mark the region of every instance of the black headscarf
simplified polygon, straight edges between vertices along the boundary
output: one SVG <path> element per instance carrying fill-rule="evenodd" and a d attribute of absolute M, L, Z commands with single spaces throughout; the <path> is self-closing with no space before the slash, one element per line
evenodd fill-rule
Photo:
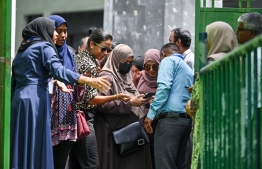
<path fill-rule="evenodd" d="M 52 39 L 54 33 L 55 27 L 55 22 L 45 17 L 40 17 L 32 21 L 23 29 L 22 33 L 23 41 L 19 48 L 18 52 L 22 52 L 26 50 L 28 47 L 37 42 L 44 41 L 49 42 L 53 47 L 57 54 L 57 51 L 54 43 Z"/>

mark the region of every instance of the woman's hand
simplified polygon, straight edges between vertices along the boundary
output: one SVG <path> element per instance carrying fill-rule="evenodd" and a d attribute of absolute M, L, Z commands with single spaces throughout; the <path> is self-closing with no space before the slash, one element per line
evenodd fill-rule
<path fill-rule="evenodd" d="M 107 76 L 94 78 L 86 77 L 82 75 L 78 80 L 78 83 L 84 83 L 89 85 L 92 86 L 92 87 L 97 89 L 103 93 L 106 93 L 110 88 L 110 84 L 106 79 L 108 78 L 106 77 Z"/>
<path fill-rule="evenodd" d="M 124 101 L 125 102 L 129 101 L 131 99 L 130 95 L 124 94 L 125 93 L 121 93 L 117 94 L 117 96 L 118 98 L 116 99 L 120 99 Z"/>
<path fill-rule="evenodd" d="M 64 83 L 57 80 L 56 79 L 55 83 L 58 87 L 59 89 L 65 93 L 70 93 L 74 91 L 75 90 L 71 89 L 67 88 L 67 87 Z"/>
<path fill-rule="evenodd" d="M 144 95 L 142 94 L 143 95 L 139 95 L 134 97 L 130 99 L 131 106 L 135 106 L 138 107 L 147 103 L 148 99 L 144 99 Z"/>

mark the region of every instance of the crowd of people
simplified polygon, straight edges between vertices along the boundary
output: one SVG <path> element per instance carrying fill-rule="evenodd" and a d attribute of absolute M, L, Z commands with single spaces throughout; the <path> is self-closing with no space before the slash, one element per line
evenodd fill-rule
<path fill-rule="evenodd" d="M 89 29 L 87 35 L 81 39 L 77 52 L 68 45 L 66 41 L 68 33 L 68 24 L 65 19 L 57 15 L 47 17 L 39 17 L 28 24 L 22 31 L 23 40 L 13 61 L 12 68 L 11 133 L 10 165 L 12 169 L 98 169 L 189 169 L 191 165 L 193 123 L 192 118 L 192 112 L 198 108 L 189 103 L 195 101 L 190 96 L 195 82 L 194 75 L 194 64 L 195 54 L 190 50 L 191 40 L 191 35 L 189 31 L 183 28 L 176 28 L 170 32 L 169 43 L 164 44 L 160 49 L 148 49 L 143 56 L 134 56 L 134 52 L 128 45 L 115 42 L 112 35 L 105 30 L 93 27 Z M 207 38 L 208 64 L 223 57 L 229 52 L 258 35 L 262 32 L 262 14 L 252 12 L 241 15 L 238 20 L 239 24 L 235 34 L 230 24 L 220 21 L 214 22 L 206 26 Z M 112 132 L 135 122 L 141 123 L 149 139 L 149 143 L 141 148 L 125 155 L 120 155 L 115 145 Z M 76 112 L 77 108 L 85 113 L 87 124 L 90 130 L 90 134 L 80 140 L 77 136 L 77 121 Z M 82 100 L 77 100 L 82 92 Z M 260 105 L 257 106 L 260 112 Z M 260 80 L 260 72 L 258 74 Z"/>

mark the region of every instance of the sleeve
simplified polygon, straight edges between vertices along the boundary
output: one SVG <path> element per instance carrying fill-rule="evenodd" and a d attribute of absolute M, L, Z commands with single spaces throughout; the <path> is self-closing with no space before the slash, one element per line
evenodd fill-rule
<path fill-rule="evenodd" d="M 98 106 L 98 110 L 101 112 L 111 114 L 120 115 L 131 114 L 131 106 L 130 101 L 126 102 L 125 102 L 121 100 L 114 100 Z M 111 88 L 108 92 L 104 93 L 100 93 L 100 95 L 104 96 L 108 96 L 116 94 L 116 93 L 113 92 L 112 87 L 113 87 L 112 76 L 111 76 L 107 74 L 100 74 L 100 76 L 106 75 L 108 77 L 107 79 L 110 84 L 111 84 Z"/>
<path fill-rule="evenodd" d="M 94 78 L 97 77 L 97 68 L 96 66 L 90 58 L 86 57 L 81 53 L 76 56 L 77 70 L 80 74 L 83 74 L 87 72 L 91 72 L 90 77 Z M 92 87 L 88 85 L 86 85 L 86 87 L 84 99 L 84 103 L 87 105 L 89 101 L 90 100 L 99 94 L 97 89 Z"/>
<path fill-rule="evenodd" d="M 169 97 L 170 92 L 172 87 L 174 76 L 174 69 L 175 71 L 174 62 L 169 58 L 165 58 L 161 61 L 158 73 L 158 80 L 157 78 L 158 86 L 157 90 L 153 103 L 151 103 L 149 111 L 147 117 L 151 119 L 152 120 L 159 114 L 164 107 Z"/>
<path fill-rule="evenodd" d="M 59 80 L 60 81 L 68 84 L 72 84 L 76 83 L 80 76 L 81 75 L 70 70 L 64 68 L 64 67 L 57 57 L 57 56 L 54 50 L 49 43 L 45 45 L 43 45 L 42 50 L 42 62 L 44 67 L 51 73 L 52 77 Z"/>

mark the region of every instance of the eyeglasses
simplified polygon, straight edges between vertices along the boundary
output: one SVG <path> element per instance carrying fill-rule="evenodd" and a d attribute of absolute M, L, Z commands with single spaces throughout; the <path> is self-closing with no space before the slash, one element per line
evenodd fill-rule
<path fill-rule="evenodd" d="M 250 29 L 248 29 L 237 27 L 237 31 L 243 31 L 247 30 L 250 31 L 254 31 Z"/>
<path fill-rule="evenodd" d="M 144 70 L 146 71 L 150 71 L 152 67 L 153 71 L 158 71 L 159 66 L 155 64 L 156 65 L 144 65 Z"/>
<path fill-rule="evenodd" d="M 101 52 L 103 52 L 107 51 L 107 53 L 109 53 L 113 50 L 110 48 L 108 48 L 104 46 L 99 45 L 98 43 L 94 42 L 94 44 L 101 48 Z"/>

